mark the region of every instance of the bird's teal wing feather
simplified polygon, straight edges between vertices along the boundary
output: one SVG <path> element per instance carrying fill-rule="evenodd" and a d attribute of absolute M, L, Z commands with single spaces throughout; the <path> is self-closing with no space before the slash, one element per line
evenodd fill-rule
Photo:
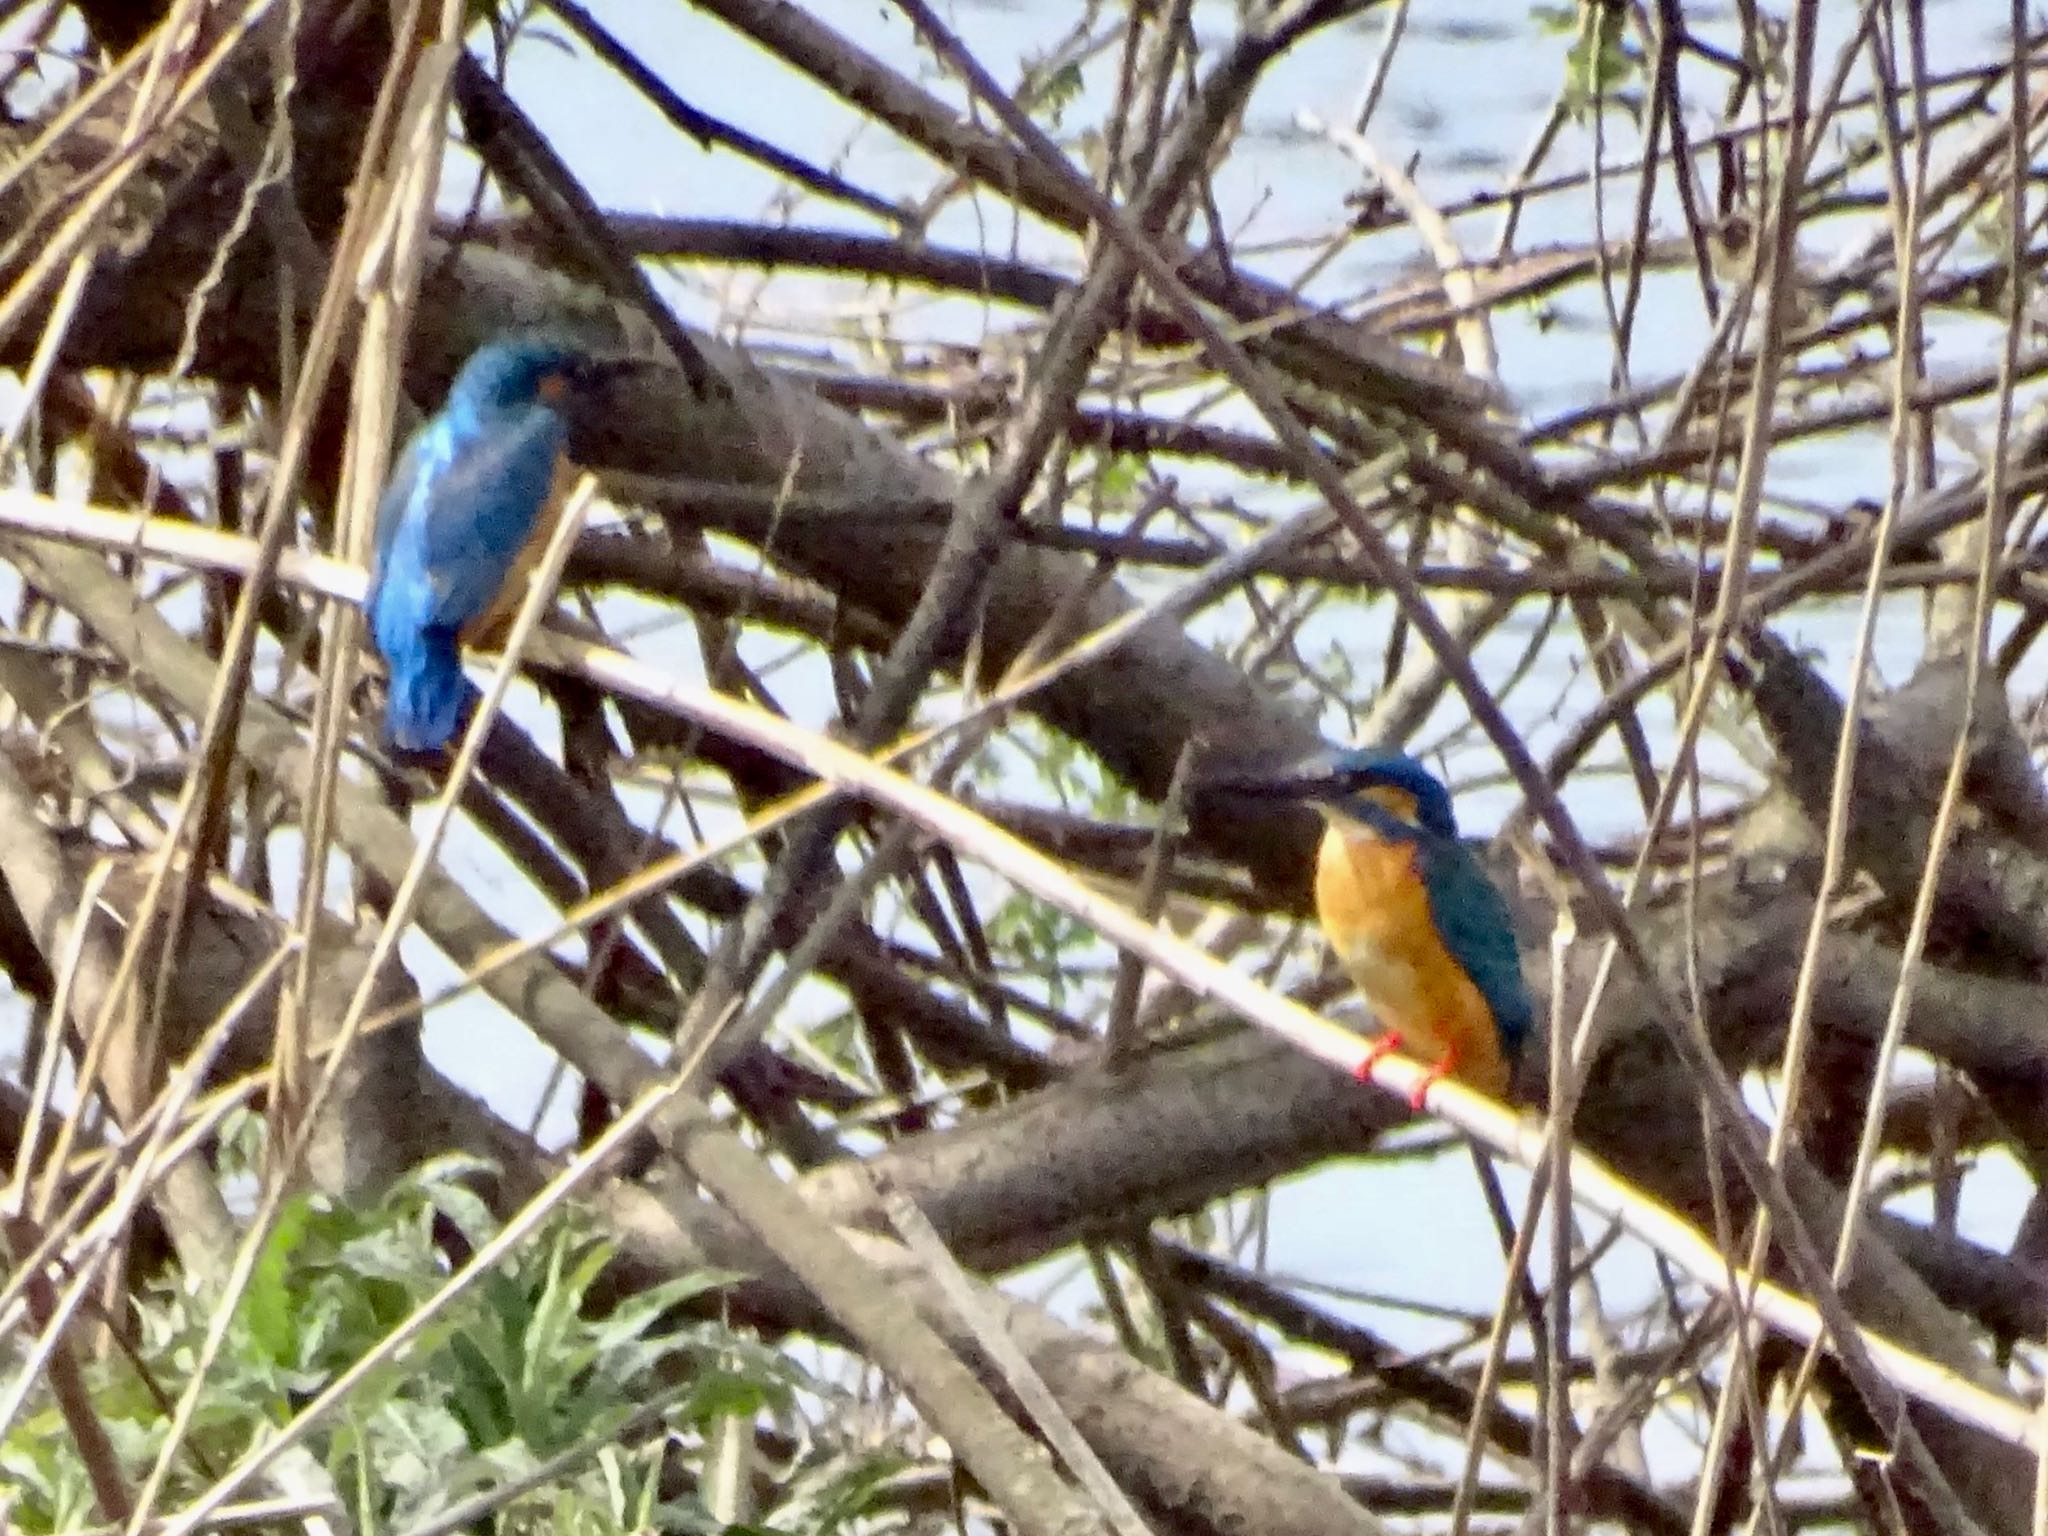
<path fill-rule="evenodd" d="M 445 433 L 435 434 L 432 420 L 417 428 L 394 461 L 376 515 L 371 566 L 370 605 L 374 608 L 396 535 L 411 501 L 430 477 L 436 455 L 445 458 L 451 449 Z"/>
<path fill-rule="evenodd" d="M 1511 1062 L 1533 1027 L 1533 1010 L 1522 975 L 1519 952 L 1508 905 L 1471 850 L 1461 842 L 1425 834 L 1422 838 L 1423 862 L 1432 918 L 1449 952 L 1458 960 L 1488 1003 L 1501 1038 L 1504 1056 Z"/>
<path fill-rule="evenodd" d="M 431 580 L 432 598 L 426 618 L 432 625 L 456 629 L 486 610 L 497 597 L 532 529 L 551 486 L 565 434 L 560 420 L 550 409 L 537 405 L 466 440 L 431 479 L 431 493 L 415 501 L 421 561 Z"/>
<path fill-rule="evenodd" d="M 373 639 L 389 670 L 385 737 L 400 751 L 432 750 L 442 745 L 456 729 L 466 688 L 454 632 L 432 623 L 436 591 L 425 560 L 424 516 L 439 477 L 457 452 L 456 436 L 445 418 L 434 417 L 422 426 L 400 455 L 379 508 L 367 609 Z"/>

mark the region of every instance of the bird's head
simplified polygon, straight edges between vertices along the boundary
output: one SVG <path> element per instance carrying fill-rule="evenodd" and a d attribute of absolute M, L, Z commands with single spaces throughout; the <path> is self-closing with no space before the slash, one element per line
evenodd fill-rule
<path fill-rule="evenodd" d="M 1204 775 L 1208 788 L 1235 794 L 1308 801 L 1330 812 L 1372 821 L 1387 817 L 1445 838 L 1456 838 L 1458 834 L 1451 798 L 1444 784 L 1420 762 L 1403 754 L 1366 748 L 1332 749 L 1278 772 Z"/>
<path fill-rule="evenodd" d="M 459 373 L 449 393 L 450 405 L 483 416 L 536 404 L 561 405 L 577 392 L 595 385 L 630 364 L 622 360 L 596 358 L 561 338 L 533 335 L 518 335 L 493 339 L 474 351 Z"/>

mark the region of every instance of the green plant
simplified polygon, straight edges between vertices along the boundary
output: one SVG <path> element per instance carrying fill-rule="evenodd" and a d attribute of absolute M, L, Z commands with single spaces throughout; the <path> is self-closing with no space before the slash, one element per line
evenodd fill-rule
<path fill-rule="evenodd" d="M 733 1277 L 704 1271 L 617 1298 L 605 1294 L 615 1250 L 586 1215 L 569 1207 L 443 1312 L 396 1362 L 370 1375 L 309 1441 L 365 1529 L 404 1530 L 521 1478 L 533 1482 L 487 1516 L 498 1530 L 590 1533 L 718 1528 L 695 1499 L 697 1463 L 707 1434 L 721 1419 L 792 1418 L 819 1394 L 805 1372 L 781 1353 L 704 1315 L 700 1302 Z M 445 1283 L 449 1272 L 433 1238 L 437 1216 L 480 1243 L 497 1225 L 465 1181 L 477 1165 L 452 1158 L 425 1166 L 368 1211 L 305 1196 L 287 1206 L 258 1261 L 159 1503 L 168 1508 L 197 1493 L 250 1444 L 380 1342 Z M 162 1450 L 166 1405 L 183 1390 L 209 1323 L 209 1296 L 167 1284 L 144 1292 L 133 1309 L 133 1359 L 111 1354 L 87 1366 L 93 1402 L 134 1485 Z M 0 1475 L 15 1489 L 11 1518 L 25 1533 L 63 1532 L 99 1522 L 89 1483 L 54 1401 L 37 1399 L 0 1446 Z M 797 1441 L 808 1448 L 770 1481 L 788 1480 L 787 1511 L 805 1532 L 837 1524 L 893 1462 L 847 1453 L 806 1433 Z"/>

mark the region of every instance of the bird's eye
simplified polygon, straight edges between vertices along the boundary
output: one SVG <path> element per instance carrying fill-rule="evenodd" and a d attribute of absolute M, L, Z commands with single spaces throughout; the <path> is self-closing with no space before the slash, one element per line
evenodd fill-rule
<path fill-rule="evenodd" d="M 541 375 L 537 387 L 537 394 L 544 401 L 551 403 L 559 402 L 567 396 L 569 389 L 569 378 L 565 372 L 553 371 Z"/>

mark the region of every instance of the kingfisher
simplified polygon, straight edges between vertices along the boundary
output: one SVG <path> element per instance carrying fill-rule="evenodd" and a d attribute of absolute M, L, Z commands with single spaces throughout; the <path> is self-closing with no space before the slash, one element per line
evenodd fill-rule
<path fill-rule="evenodd" d="M 1380 1030 L 1358 1072 L 1364 1077 L 1382 1056 L 1395 1049 L 1433 1065 L 1412 1098 L 1419 1110 L 1431 1083 L 1448 1075 L 1498 1099 L 1506 1099 L 1517 1053 L 1534 1024 L 1508 905 L 1470 848 L 1460 839 L 1450 794 L 1441 780 L 1410 756 L 1371 749 L 1333 750 L 1293 769 L 1272 775 L 1209 777 L 1211 786 L 1234 793 L 1299 799 L 1313 803 L 1325 819 L 1313 891 L 1319 922 L 1328 943 L 1377 1017 Z"/>
<path fill-rule="evenodd" d="M 511 334 L 478 347 L 459 371 L 440 410 L 420 426 L 402 452 L 379 506 L 368 608 L 372 638 L 389 671 L 385 729 L 390 745 L 407 755 L 439 751 L 456 732 L 469 691 L 460 663 L 460 644 L 494 644 L 522 596 L 526 581 L 552 533 L 571 477 L 565 454 L 568 426 L 564 411 L 571 395 L 628 365 L 594 358 L 560 339 Z"/>

